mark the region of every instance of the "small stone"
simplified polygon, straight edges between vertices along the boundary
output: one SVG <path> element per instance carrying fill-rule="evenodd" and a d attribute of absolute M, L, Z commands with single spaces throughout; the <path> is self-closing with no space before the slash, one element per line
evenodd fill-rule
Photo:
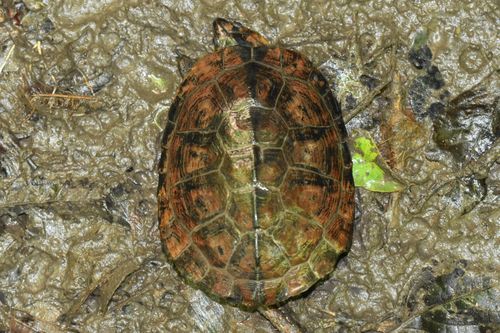
<path fill-rule="evenodd" d="M 444 104 L 440 102 L 436 102 L 436 103 L 431 104 L 428 110 L 428 115 L 432 118 L 436 118 L 438 115 L 443 113 L 445 108 L 445 106 Z"/>
<path fill-rule="evenodd" d="M 429 87 L 436 90 L 442 88 L 445 84 L 445 82 L 442 76 L 442 75 L 437 67 L 437 66 L 432 65 L 434 66 L 429 67 L 427 71 L 427 75 L 423 77 L 423 82 Z"/>
<path fill-rule="evenodd" d="M 430 66 L 432 58 L 432 53 L 430 49 L 427 45 L 424 45 L 419 48 L 412 48 L 409 53 L 409 59 L 413 66 L 417 68 L 418 69 L 428 68 Z"/>

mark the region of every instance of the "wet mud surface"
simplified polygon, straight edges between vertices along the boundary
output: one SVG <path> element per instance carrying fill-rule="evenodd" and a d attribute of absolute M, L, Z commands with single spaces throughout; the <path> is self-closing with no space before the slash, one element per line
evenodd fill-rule
<path fill-rule="evenodd" d="M 275 332 L 276 328 L 258 313 L 219 304 L 185 283 L 168 263 L 159 241 L 156 194 L 161 133 L 180 78 L 177 68 L 176 53 L 199 57 L 212 50 L 211 20 L 219 16 L 237 19 L 280 45 L 297 50 L 311 59 L 327 76 L 342 105 L 349 133 L 364 129 L 374 138 L 393 176 L 405 186 L 399 193 L 375 193 L 359 188 L 353 245 L 331 276 L 300 297 L 285 304 L 280 310 L 293 317 L 306 332 L 430 332 L 458 328 L 471 333 L 496 327 L 500 323 L 498 276 L 499 267 L 500 145 L 498 6 L 492 1 L 411 1 L 387 3 L 383 1 L 257 2 L 131 1 L 38 1 L 2 1 L 0 17 L 0 331 L 83 332 Z"/>

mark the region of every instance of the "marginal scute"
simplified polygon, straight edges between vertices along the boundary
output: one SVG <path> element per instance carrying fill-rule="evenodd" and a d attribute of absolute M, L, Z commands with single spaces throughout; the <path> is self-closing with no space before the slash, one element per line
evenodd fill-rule
<path fill-rule="evenodd" d="M 331 272 L 334 268 L 340 253 L 326 241 L 322 240 L 312 253 L 309 260 L 309 264 L 312 270 L 318 278 L 322 278 Z"/>
<path fill-rule="evenodd" d="M 271 305 L 285 301 L 288 297 L 287 294 L 287 290 L 282 278 L 275 278 L 277 279 L 265 280 L 263 281 L 262 292 L 264 302 L 263 305 L 266 306 Z"/>
<path fill-rule="evenodd" d="M 342 146 L 343 169 L 346 170 L 346 176 L 349 182 L 349 176 L 351 181 L 350 183 L 353 184 L 352 178 L 352 174 L 351 170 L 352 166 L 352 161 L 350 153 L 348 147 L 347 142 L 342 142 L 341 146 Z"/>
<path fill-rule="evenodd" d="M 326 93 L 330 91 L 328 82 L 327 81 L 320 71 L 316 69 L 315 69 L 310 73 L 309 80 L 309 81 L 314 88 L 318 91 L 321 96 L 325 95 Z"/>
<path fill-rule="evenodd" d="M 277 69 L 281 69 L 281 49 L 277 47 L 261 47 L 257 48 L 254 48 L 254 60 L 276 68 Z"/>
<path fill-rule="evenodd" d="M 235 299 L 237 302 L 245 307 L 251 308 L 255 308 L 257 304 L 264 304 L 265 300 L 261 291 L 263 282 L 261 281 L 249 280 L 243 279 L 245 280 L 235 280 L 233 290 L 233 294 L 236 295 Z"/>
<path fill-rule="evenodd" d="M 343 176 L 341 184 L 341 188 L 343 197 L 342 204 L 340 205 L 339 212 L 347 219 L 352 219 L 354 215 L 354 183 L 351 166 L 347 166 L 349 167 L 344 167 L 343 172 Z"/>
<path fill-rule="evenodd" d="M 325 239 L 334 247 L 336 251 L 340 252 L 344 252 L 350 245 L 352 235 L 352 225 L 350 221 L 346 221 L 342 216 L 338 215 L 325 227 Z"/>
<path fill-rule="evenodd" d="M 163 149 L 167 149 L 168 143 L 172 133 L 175 127 L 175 123 L 170 122 L 172 121 L 167 121 L 166 127 L 165 128 L 163 132 L 162 139 L 162 147 Z M 163 153 L 162 155 L 162 159 L 164 159 L 165 158 L 167 154 Z M 161 166 L 163 166 L 163 160 L 158 164 Z M 164 171 L 161 168 L 160 167 L 160 172 Z"/>
<path fill-rule="evenodd" d="M 162 223 L 160 226 L 160 230 L 161 236 L 164 241 L 167 250 L 169 254 L 172 259 L 177 259 L 182 252 L 189 246 L 191 242 L 191 238 L 189 233 L 179 220 L 174 219 L 167 222 L 163 222 L 167 220 L 168 216 L 162 216 Z M 168 215 L 169 211 L 164 211 L 164 215 Z"/>
<path fill-rule="evenodd" d="M 178 115 L 181 110 L 181 106 L 183 102 L 183 98 L 180 97 L 180 95 L 177 95 L 170 107 L 168 114 L 168 121 L 172 123 L 175 123 Z M 165 134 L 163 138 L 164 138 L 163 143 L 166 143 L 166 139 L 169 136 L 165 137 Z"/>
<path fill-rule="evenodd" d="M 169 198 L 168 200 L 169 192 L 169 188 L 166 179 L 165 174 L 160 174 L 160 179 L 163 181 L 159 183 L 158 190 L 158 203 L 160 222 L 160 227 L 164 223 L 168 223 L 172 215 L 172 211 L 169 205 Z"/>
<path fill-rule="evenodd" d="M 350 166 L 345 166 L 343 173 L 342 185 L 340 190 L 342 191 L 342 201 L 340 201 L 336 216 L 327 226 L 325 230 L 325 239 L 336 245 L 339 251 L 344 251 L 350 247 L 352 236 L 352 222 L 354 218 L 354 188 L 351 169 Z M 349 154 L 345 150 L 344 154 Z"/>
<path fill-rule="evenodd" d="M 308 289 L 316 282 L 317 282 L 317 278 L 307 263 L 303 263 L 295 266 L 289 270 L 283 279 L 287 287 L 288 296 L 291 297 L 298 295 Z"/>
<path fill-rule="evenodd" d="M 310 74 L 314 67 L 313 67 L 311 62 L 298 53 L 292 50 L 282 49 L 283 65 L 283 70 L 286 75 L 292 76 L 303 80 L 307 80 Z"/>
<path fill-rule="evenodd" d="M 323 99 L 332 117 L 335 121 L 338 128 L 341 133 L 341 138 L 344 139 L 346 138 L 347 132 L 345 131 L 345 127 L 343 122 L 341 110 L 340 105 L 336 99 L 331 91 L 328 91 L 323 97 Z"/>
<path fill-rule="evenodd" d="M 215 294 L 221 297 L 226 298 L 231 297 L 233 289 L 234 280 L 231 275 L 222 269 L 217 269 L 214 268 L 210 269 L 201 282 L 205 286 L 207 290 L 211 290 Z"/>
<path fill-rule="evenodd" d="M 192 282 L 197 282 L 201 281 L 209 269 L 209 265 L 204 257 L 201 253 L 195 246 L 191 245 L 174 261 L 178 270 L 185 276 L 189 278 Z"/>
<path fill-rule="evenodd" d="M 225 48 L 222 50 L 223 56 L 224 69 L 229 69 L 233 67 L 241 65 L 249 61 L 251 56 L 251 49 L 246 47 L 236 46 L 229 48 Z"/>

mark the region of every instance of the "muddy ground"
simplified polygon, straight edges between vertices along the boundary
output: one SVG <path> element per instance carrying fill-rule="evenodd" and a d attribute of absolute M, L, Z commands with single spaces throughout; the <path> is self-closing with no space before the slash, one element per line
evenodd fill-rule
<path fill-rule="evenodd" d="M 211 22 L 216 16 L 234 18 L 269 37 L 274 43 L 300 51 L 321 68 L 341 101 L 350 136 L 363 130 L 374 138 L 392 175 L 405 186 L 399 193 L 378 193 L 357 188 L 357 214 L 352 248 L 331 276 L 298 299 L 292 300 L 279 309 L 298 322 L 304 332 L 428 332 L 460 330 L 464 332 L 492 331 L 500 325 L 499 298 L 500 145 L 499 74 L 499 9 L 496 1 L 292 1 L 151 1 L 83 0 L 1 1 L 0 24 L 0 331 L 27 332 L 273 332 L 277 330 L 262 315 L 219 304 L 183 282 L 167 261 L 159 240 L 156 207 L 157 170 L 160 136 L 180 78 L 175 55 L 180 52 L 197 58 L 212 50 Z"/>

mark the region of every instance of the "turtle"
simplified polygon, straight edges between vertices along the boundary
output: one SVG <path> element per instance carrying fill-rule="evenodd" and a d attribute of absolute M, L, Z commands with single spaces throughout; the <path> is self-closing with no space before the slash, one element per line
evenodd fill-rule
<path fill-rule="evenodd" d="M 216 18 L 213 23 L 215 51 L 197 60 L 185 76 L 169 109 L 167 122 L 163 132 L 159 164 L 158 205 L 160 237 L 169 261 L 186 281 L 219 302 L 251 310 L 278 306 L 306 291 L 333 271 L 339 258 L 348 251 L 352 240 L 352 224 L 354 212 L 354 189 L 351 158 L 347 144 L 347 133 L 339 105 L 322 73 L 304 56 L 293 50 L 273 45 L 266 37 L 234 20 Z"/>

